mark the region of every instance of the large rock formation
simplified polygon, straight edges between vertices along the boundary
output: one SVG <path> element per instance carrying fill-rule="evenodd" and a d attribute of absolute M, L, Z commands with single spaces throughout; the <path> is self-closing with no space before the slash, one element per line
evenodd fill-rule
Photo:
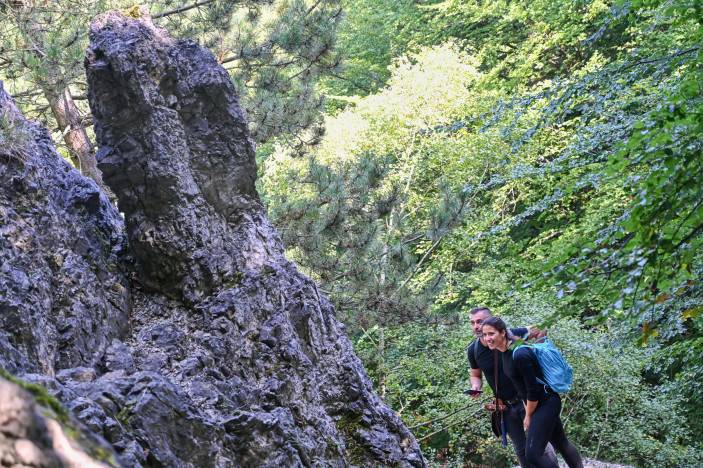
<path fill-rule="evenodd" d="M 118 461 L 125 466 L 424 466 L 418 444 L 393 411 L 377 397 L 330 304 L 313 283 L 284 258 L 281 243 L 256 195 L 254 149 L 231 80 L 209 52 L 190 41 L 176 41 L 150 23 L 111 13 L 94 20 L 86 60 L 90 102 L 99 146 L 98 161 L 106 182 L 119 198 L 119 213 L 91 180 L 82 177 L 57 155 L 44 131 L 21 118 L 0 87 L 0 115 L 9 115 L 18 131 L 13 145 L 0 146 L 0 364 L 23 379 L 44 385 L 93 432 L 106 439 L 117 451 Z"/>

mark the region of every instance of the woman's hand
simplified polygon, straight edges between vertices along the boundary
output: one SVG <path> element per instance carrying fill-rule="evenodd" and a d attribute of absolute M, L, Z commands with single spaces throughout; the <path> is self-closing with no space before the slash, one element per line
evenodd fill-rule
<path fill-rule="evenodd" d="M 531 420 L 531 416 L 533 415 L 536 410 L 538 405 L 538 401 L 527 400 L 525 404 L 525 415 L 523 423 L 524 430 L 527 431 L 529 428 Z"/>

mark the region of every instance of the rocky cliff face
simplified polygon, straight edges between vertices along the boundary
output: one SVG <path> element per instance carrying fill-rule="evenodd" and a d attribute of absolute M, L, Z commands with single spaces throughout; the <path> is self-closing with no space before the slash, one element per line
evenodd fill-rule
<path fill-rule="evenodd" d="M 130 300 L 128 282 L 122 261 L 127 245 L 120 216 L 95 184 L 80 175 L 55 152 L 50 138 L 44 129 L 24 119 L 0 85 L 0 129 L 5 137 L 0 146 L 0 365 L 11 372 L 38 372 L 53 376 L 58 369 L 76 366 L 95 366 L 111 340 L 125 334 Z"/>
<path fill-rule="evenodd" d="M 21 118 L 4 92 L 0 91 L 0 114 L 11 115 L 22 139 L 0 150 L 0 365 L 24 379 L 43 384 L 94 433 L 103 437 L 116 449 L 118 462 L 127 466 L 424 466 L 417 442 L 397 417 L 373 392 L 369 381 L 329 303 L 313 283 L 284 258 L 281 243 L 256 195 L 254 149 L 231 81 L 209 52 L 190 41 L 176 41 L 144 19 L 140 21 L 112 13 L 97 18 L 92 27 L 86 61 L 90 100 L 99 147 L 98 162 L 105 181 L 119 198 L 119 213 L 91 181 L 80 176 L 55 153 L 45 132 Z"/>

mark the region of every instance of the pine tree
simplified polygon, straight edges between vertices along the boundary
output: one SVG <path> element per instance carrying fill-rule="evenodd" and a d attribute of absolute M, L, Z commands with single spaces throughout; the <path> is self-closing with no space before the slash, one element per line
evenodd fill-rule
<path fill-rule="evenodd" d="M 320 78 L 336 71 L 340 66 L 340 59 L 334 48 L 338 26 L 343 16 L 339 0 L 289 0 L 261 1 L 203 0 L 190 4 L 157 4 L 151 7 L 151 14 L 157 24 L 166 28 L 177 36 L 196 38 L 211 50 L 230 73 L 242 97 L 243 104 L 249 116 L 252 135 L 257 142 L 264 142 L 280 136 L 293 147 L 316 141 L 320 134 L 319 125 L 323 101 L 317 91 L 317 83 Z"/>
<path fill-rule="evenodd" d="M 26 1 L 11 1 L 1 0 L 0 9 L 5 18 L 0 24 L 0 72 L 3 79 L 7 81 L 13 94 L 31 117 L 39 117 L 62 137 L 71 162 L 85 174 L 102 186 L 101 175 L 96 165 L 92 143 L 86 130 L 86 112 L 78 108 L 74 99 L 74 94 L 82 78 L 79 65 L 85 43 L 85 26 L 91 12 L 102 9 L 103 2 L 89 0 L 71 3 L 71 8 L 61 8 L 60 4 Z"/>
<path fill-rule="evenodd" d="M 91 118 L 85 102 L 85 82 L 82 64 L 91 17 L 111 9 L 120 9 L 134 15 L 150 14 L 157 25 L 169 29 L 174 35 L 195 39 L 211 49 L 220 62 L 230 71 L 249 116 L 253 136 L 260 143 L 280 136 L 294 146 L 314 141 L 320 133 L 317 128 L 322 101 L 315 86 L 319 78 L 339 67 L 339 60 L 334 50 L 337 26 L 342 16 L 337 0 L 280 0 L 265 2 L 255 0 L 237 1 L 200 0 L 192 3 L 166 1 L 152 3 L 147 7 L 134 7 L 124 10 L 129 4 L 120 0 L 91 0 L 44 2 L 17 0 L 0 0 L 0 76 L 27 116 L 39 119 L 61 139 L 72 163 L 100 183 L 100 175 L 95 163 L 90 133 Z"/>

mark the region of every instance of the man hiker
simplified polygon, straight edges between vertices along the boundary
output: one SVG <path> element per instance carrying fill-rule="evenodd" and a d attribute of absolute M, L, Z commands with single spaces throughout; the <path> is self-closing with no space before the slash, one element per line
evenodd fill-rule
<path fill-rule="evenodd" d="M 518 394 L 511 381 L 502 370 L 502 359 L 495 359 L 494 352 L 489 349 L 483 339 L 481 331 L 483 321 L 492 316 L 491 311 L 485 307 L 478 307 L 470 310 L 470 322 L 475 339 L 471 342 L 467 349 L 467 355 L 470 366 L 471 397 L 477 398 L 481 392 L 483 383 L 482 376 L 485 376 L 496 398 L 500 400 L 505 407 L 503 414 L 503 423 L 508 436 L 511 440 L 521 468 L 530 468 L 524 456 L 526 439 L 523 424 L 525 413 L 523 402 L 519 399 Z M 539 331 L 535 329 L 532 333 L 529 328 L 513 328 L 508 331 L 514 336 L 523 339 L 531 338 L 538 335 Z M 556 462 L 556 455 L 552 447 L 548 444 L 543 456 L 552 461 Z M 496 390 L 496 377 L 498 386 Z M 498 366 L 497 372 L 494 365 Z"/>

